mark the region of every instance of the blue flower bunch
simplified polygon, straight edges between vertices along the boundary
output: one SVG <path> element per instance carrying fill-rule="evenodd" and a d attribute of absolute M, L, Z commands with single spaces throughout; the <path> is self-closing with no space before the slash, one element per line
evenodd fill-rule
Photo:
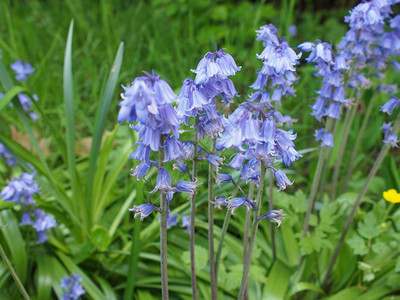
<path fill-rule="evenodd" d="M 138 77 L 133 81 L 130 87 L 124 87 L 125 91 L 121 96 L 123 100 L 120 104 L 121 108 L 118 115 L 118 122 L 127 121 L 131 123 L 130 127 L 139 133 L 135 151 L 129 157 L 141 162 L 132 172 L 131 175 L 135 176 L 139 179 L 145 176 L 153 165 L 159 169 L 155 188 L 149 193 L 154 193 L 157 191 L 167 194 L 168 204 L 172 199 L 174 192 L 192 193 L 198 186 L 195 181 L 179 181 L 173 186 L 171 176 L 164 166 L 165 163 L 172 161 L 180 161 L 184 158 L 190 158 L 193 147 L 189 144 L 182 143 L 179 139 L 179 129 L 182 122 L 175 109 L 172 105 L 176 100 L 177 96 L 168 84 L 153 72 L 152 74 L 145 72 L 146 76 Z M 135 212 L 135 217 L 140 216 L 142 220 L 149 215 L 155 210 L 160 211 L 158 207 L 152 203 L 151 198 L 148 203 L 137 206 L 136 205 L 130 210 Z M 160 161 L 154 160 L 154 153 L 158 153 L 162 148 L 164 156 L 160 157 Z M 168 216 L 171 218 L 169 208 L 168 210 Z"/>
<path fill-rule="evenodd" d="M 21 205 L 25 208 L 20 224 L 21 226 L 30 225 L 37 231 L 38 235 L 37 243 L 44 243 L 48 238 L 47 233 L 49 230 L 57 225 L 56 221 L 53 216 L 48 215 L 40 209 L 36 208 L 37 204 L 33 197 L 35 194 L 39 193 L 40 189 L 36 182 L 34 180 L 35 173 L 30 174 L 28 173 L 22 173 L 19 178 L 12 179 L 1 191 L 0 196 L 5 201 Z M 32 221 L 32 214 L 34 218 Z"/>
<path fill-rule="evenodd" d="M 285 124 L 290 125 L 294 120 L 289 116 L 284 116 L 272 105 L 274 101 L 279 105 L 283 96 L 293 96 L 295 91 L 292 85 L 296 80 L 295 67 L 301 54 L 296 54 L 284 39 L 280 39 L 277 33 L 277 29 L 272 25 L 264 25 L 257 33 L 257 40 L 263 41 L 265 48 L 261 54 L 256 56 L 263 61 L 263 67 L 258 72 L 257 79 L 251 87 L 256 91 L 250 96 L 249 101 L 240 104 L 238 108 L 224 120 L 225 129 L 217 141 L 217 150 L 233 148 L 239 151 L 228 165 L 240 172 L 240 180 L 259 184 L 261 164 L 265 164 L 266 168 L 271 170 L 276 178 L 279 191 L 294 183 L 289 180 L 284 172 L 276 167 L 277 163 L 282 162 L 288 167 L 301 156 L 295 149 L 294 141 L 296 137 L 292 130 L 287 131 L 277 127 Z M 227 201 L 227 208 L 233 212 L 238 208 L 244 205 L 251 209 L 255 208 L 253 201 L 244 196 Z M 232 178 L 220 176 L 219 182 L 232 182 Z M 215 199 L 215 206 L 219 208 L 222 204 L 220 199 Z"/>
<path fill-rule="evenodd" d="M 82 286 L 81 282 L 83 281 L 81 277 L 77 274 L 76 273 L 69 276 L 64 277 L 61 281 L 60 287 L 64 290 L 64 293 L 61 298 L 63 300 L 75 300 L 79 299 L 82 295 L 86 293 L 86 291 Z"/>
<path fill-rule="evenodd" d="M 371 70 L 375 70 L 374 76 L 380 79 L 384 77 L 383 73 L 391 57 L 397 57 L 400 53 L 400 16 L 391 17 L 392 11 L 390 6 L 400 1 L 373 0 L 360 3 L 350 11 L 350 15 L 344 18 L 350 27 L 338 46 L 336 55 L 330 44 L 317 40 L 316 43 L 306 42 L 301 44 L 297 47 L 305 52 L 310 52 L 307 62 L 316 64 L 316 76 L 322 77 L 323 84 L 312 107 L 312 113 L 319 122 L 325 117 L 339 120 L 344 107 L 349 108 L 355 104 L 354 98 L 345 99 L 346 86 L 353 91 L 352 95 L 359 99 L 361 90 L 371 87 L 370 75 L 372 75 Z M 333 147 L 333 137 L 328 128 L 315 130 L 315 141 L 321 141 L 321 146 Z M 392 91 L 394 86 L 381 87 L 382 91 Z M 385 32 L 385 24 L 389 24 L 390 31 Z M 398 62 L 394 61 L 393 66 L 400 69 Z M 390 109 L 391 101 L 384 109 Z"/>
<path fill-rule="evenodd" d="M 24 64 L 21 60 L 17 60 L 17 61 L 10 65 L 10 67 L 15 73 L 16 74 L 15 79 L 18 81 L 22 82 L 27 80 L 29 75 L 34 74 L 35 70 L 28 62 L 24 62 Z M 36 113 L 34 113 L 32 107 L 33 107 L 33 103 L 30 97 L 23 93 L 20 93 L 17 95 L 20 102 L 24 111 L 26 111 L 33 120 L 37 120 L 38 117 Z M 38 96 L 35 94 L 32 96 L 35 101 L 39 100 Z M 0 93 L 0 100 L 4 97 L 4 93 Z M 10 106 L 12 106 L 12 103 L 10 103 Z"/>
<path fill-rule="evenodd" d="M 5 144 L 0 143 L 0 157 L 1 157 L 6 160 L 5 161 L 8 166 L 13 166 L 11 167 L 17 166 L 17 161 L 15 159 L 9 152 L 4 145 Z"/>

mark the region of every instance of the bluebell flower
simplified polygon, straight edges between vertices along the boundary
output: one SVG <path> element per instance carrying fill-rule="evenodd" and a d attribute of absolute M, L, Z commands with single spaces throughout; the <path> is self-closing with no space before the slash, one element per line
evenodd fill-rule
<path fill-rule="evenodd" d="M 229 76 L 236 75 L 234 74 L 242 68 L 238 67 L 230 54 L 224 53 L 224 49 L 221 49 L 215 52 L 207 52 L 205 56 L 200 61 L 196 68 L 196 70 L 192 70 L 196 75 L 194 82 L 197 85 L 202 85 L 208 81 L 211 78 L 225 79 Z"/>
<path fill-rule="evenodd" d="M 292 37 L 297 35 L 297 28 L 295 24 L 291 24 L 288 28 L 288 32 L 291 37 L 292 35 Z"/>
<path fill-rule="evenodd" d="M 214 201 L 210 201 L 210 203 L 214 204 L 214 207 L 220 209 L 222 209 L 222 206 L 227 206 L 226 198 L 221 196 L 219 197 L 215 197 Z"/>
<path fill-rule="evenodd" d="M 194 194 L 196 190 L 199 185 L 195 182 L 185 181 L 178 181 L 175 186 L 177 192 L 181 192 L 188 193 L 192 195 Z"/>
<path fill-rule="evenodd" d="M 86 290 L 82 287 L 81 282 L 83 281 L 81 277 L 77 274 L 76 273 L 71 276 L 67 276 L 62 279 L 60 287 L 64 290 L 64 294 L 63 294 L 61 299 L 64 300 L 75 300 L 79 299 L 79 297 L 86 293 Z"/>
<path fill-rule="evenodd" d="M 232 182 L 232 176 L 228 174 L 220 173 L 218 173 L 216 179 L 216 183 L 221 183 Z"/>
<path fill-rule="evenodd" d="M 19 225 L 22 226 L 32 225 L 33 223 L 31 217 L 29 209 L 28 211 L 25 211 L 22 216 L 21 221 Z"/>
<path fill-rule="evenodd" d="M 17 61 L 10 65 L 11 69 L 16 73 L 15 79 L 19 81 L 22 81 L 27 80 L 28 76 L 29 75 L 33 73 L 34 73 L 35 69 L 27 62 L 23 63 L 21 60 L 17 60 Z"/>
<path fill-rule="evenodd" d="M 381 111 L 388 114 L 389 115 L 391 115 L 393 111 L 396 107 L 400 107 L 400 99 L 394 97 L 390 99 L 389 99 L 385 104 L 381 106 L 380 111 Z"/>
<path fill-rule="evenodd" d="M 243 206 L 243 205 L 247 207 L 248 210 L 253 209 L 255 209 L 255 206 L 254 201 L 246 197 L 238 197 L 227 201 L 227 209 L 231 210 L 232 215 L 234 215 L 234 211 L 239 208 Z"/>
<path fill-rule="evenodd" d="M 278 226 L 279 228 L 282 223 L 281 219 L 284 220 L 286 215 L 284 214 L 282 209 L 279 210 L 271 210 L 266 214 L 258 218 L 259 220 L 264 219 L 268 219 L 272 220 L 278 224 Z"/>
<path fill-rule="evenodd" d="M 131 169 L 131 171 L 130 175 L 133 176 L 137 176 L 137 179 L 139 179 L 145 176 L 151 167 L 151 165 L 149 165 L 144 161 L 137 165 L 138 166 L 134 169 Z"/>
<path fill-rule="evenodd" d="M 185 156 L 183 145 L 181 141 L 173 137 L 168 137 L 165 142 L 165 158 L 164 162 L 180 160 L 179 159 Z"/>
<path fill-rule="evenodd" d="M 133 208 L 129 209 L 129 211 L 134 211 L 135 213 L 134 218 L 135 218 L 140 215 L 140 219 L 141 221 L 152 213 L 154 209 L 154 205 L 151 203 L 144 203 L 146 204 L 137 205 L 139 206 L 134 205 Z"/>
<path fill-rule="evenodd" d="M 159 171 L 157 178 L 157 182 L 155 188 L 149 193 L 153 193 L 159 190 L 165 193 L 170 191 L 174 191 L 175 190 L 172 186 L 171 183 L 171 179 L 170 175 L 166 169 L 164 168 L 160 168 Z"/>
<path fill-rule="evenodd" d="M 398 144 L 399 140 L 397 135 L 392 132 L 386 134 L 383 140 L 383 142 L 385 145 L 389 145 L 393 148 L 398 148 Z"/>
<path fill-rule="evenodd" d="M 177 163 L 173 164 L 173 168 L 174 170 L 178 170 L 184 173 L 187 173 L 188 171 L 188 166 L 183 163 L 182 161 L 178 161 Z"/>
<path fill-rule="evenodd" d="M 179 226 L 185 228 L 186 232 L 190 232 L 191 226 L 191 221 L 190 216 L 184 215 L 182 215 L 181 220 L 181 226 Z"/>
<path fill-rule="evenodd" d="M 24 173 L 18 178 L 15 178 L 10 181 L 7 186 L 3 188 L 0 194 L 4 201 L 7 201 L 20 204 L 21 205 L 33 205 L 37 203 L 33 199 L 33 195 L 38 193 L 41 190 L 34 180 L 35 173 L 32 174 Z"/>
<path fill-rule="evenodd" d="M 49 214 L 44 213 L 43 211 L 39 209 L 35 209 L 34 212 L 35 220 L 33 224 L 32 225 L 38 233 L 38 238 L 37 243 L 41 243 L 45 242 L 48 238 L 46 234 L 47 230 L 48 231 L 52 228 L 57 226 L 57 223 L 54 217 L 49 215 Z"/>
<path fill-rule="evenodd" d="M 278 188 L 279 186 L 279 191 L 286 189 L 286 187 L 293 184 L 293 182 L 292 182 L 288 179 L 286 175 L 283 171 L 278 169 L 274 173 L 275 179 L 276 177 Z"/>
<path fill-rule="evenodd" d="M 0 157 L 4 158 L 6 160 L 6 164 L 10 166 L 15 166 L 17 165 L 17 161 L 15 159 L 8 151 L 5 146 L 1 143 L 0 144 Z"/>
<path fill-rule="evenodd" d="M 261 27 L 260 30 L 256 30 L 257 36 L 256 40 L 259 41 L 263 41 L 264 48 L 267 44 L 273 43 L 276 44 L 279 44 L 279 40 L 278 32 L 277 28 L 273 25 L 272 24 L 268 24 Z"/>
<path fill-rule="evenodd" d="M 325 133 L 322 139 L 321 147 L 329 147 L 333 148 L 334 146 L 333 137 L 332 133 L 328 132 L 326 133 Z"/>

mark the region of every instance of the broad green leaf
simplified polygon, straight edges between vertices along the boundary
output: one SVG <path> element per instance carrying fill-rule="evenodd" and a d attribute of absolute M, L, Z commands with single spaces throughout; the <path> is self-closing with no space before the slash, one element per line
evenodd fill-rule
<path fill-rule="evenodd" d="M 98 225 L 95 225 L 91 230 L 91 234 L 90 239 L 93 244 L 97 249 L 101 251 L 105 251 L 108 247 L 111 241 L 110 237 L 106 228 L 102 226 Z"/>
<path fill-rule="evenodd" d="M 267 283 L 263 291 L 263 299 L 283 299 L 286 293 L 289 284 L 289 280 L 294 270 L 286 266 L 281 262 L 278 259 L 274 264 L 271 270 L 268 275 Z"/>
<path fill-rule="evenodd" d="M 305 282 L 297 282 L 290 290 L 288 293 L 288 298 L 292 299 L 293 295 L 294 295 L 299 292 L 304 291 L 315 291 L 319 293 L 324 294 L 324 292 L 320 287 L 315 285 L 311 283 Z"/>
<path fill-rule="evenodd" d="M 240 288 L 243 272 L 243 265 L 235 265 L 231 267 L 229 271 L 228 270 L 226 276 L 224 279 L 224 285 L 228 290 Z"/>
<path fill-rule="evenodd" d="M 377 243 L 373 243 L 372 247 L 372 251 L 377 254 L 381 254 L 385 252 L 389 249 L 389 247 L 386 243 L 382 242 L 375 242 Z"/>
<path fill-rule="evenodd" d="M 375 237 L 379 235 L 381 231 L 381 227 L 377 224 L 376 218 L 372 212 L 369 212 L 365 217 L 362 223 L 358 225 L 358 230 L 357 230 L 360 235 L 368 239 L 374 238 Z"/>
<path fill-rule="evenodd" d="M 200 246 L 196 245 L 195 248 L 196 261 L 195 262 L 196 271 L 199 271 L 206 267 L 208 262 L 208 250 Z M 182 254 L 181 258 L 183 262 L 187 265 L 190 265 L 190 251 L 186 251 Z"/>
<path fill-rule="evenodd" d="M 343 290 L 331 296 L 329 296 L 325 298 L 322 299 L 324 300 L 336 300 L 353 299 L 357 299 L 357 298 L 363 291 L 360 287 L 356 286 L 354 287 L 350 287 Z"/>
<path fill-rule="evenodd" d="M 355 255 L 364 255 L 368 253 L 369 251 L 369 250 L 365 244 L 365 240 L 357 235 L 354 235 L 352 238 L 347 240 L 346 242 L 353 250 Z"/>
<path fill-rule="evenodd" d="M 14 86 L 1 98 L 0 105 L 0 111 L 9 105 L 9 104 L 18 94 L 23 92 L 26 91 L 24 88 L 18 86 Z"/>
<path fill-rule="evenodd" d="M 91 200 L 94 186 L 93 185 L 96 172 L 96 165 L 100 148 L 102 138 L 107 120 L 107 116 L 111 105 L 120 70 L 123 56 L 123 51 L 124 45 L 122 41 L 120 44 L 109 75 L 104 93 L 101 101 L 96 113 L 95 124 L 92 143 L 91 148 L 89 159 L 89 169 L 87 185 L 87 198 Z"/>

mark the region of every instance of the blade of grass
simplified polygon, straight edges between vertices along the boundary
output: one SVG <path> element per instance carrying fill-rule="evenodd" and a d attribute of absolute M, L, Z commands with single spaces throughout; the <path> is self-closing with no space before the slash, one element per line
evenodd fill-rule
<path fill-rule="evenodd" d="M 87 185 L 86 192 L 86 197 L 87 201 L 90 201 L 89 208 L 93 203 L 94 199 L 92 199 L 94 185 L 94 181 L 96 173 L 96 166 L 100 150 L 101 142 L 105 128 L 108 113 L 110 108 L 117 82 L 120 71 L 123 55 L 124 44 L 121 42 L 119 47 L 112 67 L 109 75 L 104 93 L 96 114 L 95 124 L 89 160 L 89 168 Z"/>
<path fill-rule="evenodd" d="M 88 225 L 88 214 L 91 212 L 88 201 L 83 202 L 80 182 L 76 168 L 75 161 L 75 135 L 74 112 L 74 102 L 72 70 L 72 42 L 74 21 L 72 20 L 69 27 L 64 59 L 63 82 L 64 98 L 66 122 L 66 134 L 67 158 L 68 169 L 71 180 L 71 182 L 73 205 L 76 215 L 79 215 L 82 219 L 84 227 L 88 230 L 90 228 Z"/>

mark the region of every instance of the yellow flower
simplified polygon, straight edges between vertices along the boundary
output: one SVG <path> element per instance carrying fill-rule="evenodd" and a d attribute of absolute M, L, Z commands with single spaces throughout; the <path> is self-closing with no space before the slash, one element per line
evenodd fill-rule
<path fill-rule="evenodd" d="M 383 192 L 383 198 L 387 201 L 393 203 L 400 203 L 400 193 L 399 193 L 394 189 L 390 189 L 387 191 Z"/>

